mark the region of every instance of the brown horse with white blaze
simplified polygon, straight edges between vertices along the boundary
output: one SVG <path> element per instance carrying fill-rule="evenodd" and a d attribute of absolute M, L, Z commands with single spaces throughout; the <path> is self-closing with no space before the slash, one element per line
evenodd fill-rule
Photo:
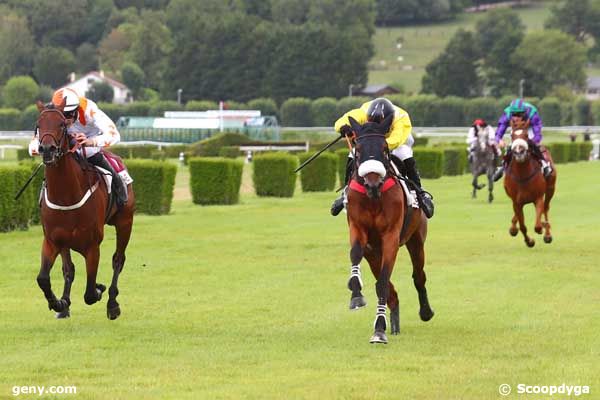
<path fill-rule="evenodd" d="M 404 190 L 395 177 L 390 159 L 385 134 L 390 130 L 393 114 L 380 123 L 370 122 L 362 126 L 353 119 L 349 118 L 352 128 L 355 133 L 355 155 L 354 170 L 348 194 L 347 215 L 350 237 L 351 274 L 347 287 L 352 291 L 350 309 L 356 309 L 366 305 L 363 295 L 360 263 L 364 256 L 367 260 L 372 272 L 377 280 L 376 287 L 378 302 L 371 343 L 387 343 L 386 331 L 387 327 L 386 305 L 390 307 L 391 334 L 400 334 L 400 324 L 398 295 L 390 279 L 395 263 L 399 247 L 405 244 L 410 255 L 413 267 L 413 279 L 420 303 L 420 316 L 423 321 L 428 321 L 435 315 L 428 302 L 424 265 L 425 258 L 424 245 L 427 234 L 427 219 L 422 211 L 407 204 Z"/>
<path fill-rule="evenodd" d="M 517 119 L 511 120 L 512 138 L 510 157 L 504 180 L 504 187 L 507 194 L 512 200 L 514 213 L 509 231 L 510 235 L 515 237 L 518 233 L 517 221 L 527 247 L 533 247 L 536 241 L 528 236 L 524 220 L 523 206 L 529 203 L 533 203 L 535 207 L 535 222 L 534 229 L 536 233 L 541 234 L 544 230 L 544 243 L 551 243 L 553 239 L 548 214 L 551 200 L 555 191 L 557 173 L 552 161 L 552 157 L 546 148 L 541 146 L 540 150 L 545 158 L 552 166 L 552 171 L 548 177 L 544 177 L 540 162 L 534 157 L 532 152 L 534 144 L 529 141 L 527 136 L 529 121 L 522 122 Z M 542 223 L 542 213 L 545 219 Z"/>
<path fill-rule="evenodd" d="M 71 249 L 81 254 L 86 260 L 87 283 L 84 300 L 90 306 L 100 300 L 106 287 L 96 282 L 100 253 L 100 245 L 103 239 L 105 222 L 116 227 L 116 250 L 112 258 L 113 274 L 107 306 L 107 317 L 112 320 L 120 316 L 120 307 L 116 300 L 118 293 L 117 281 L 125 262 L 125 251 L 130 238 L 135 207 L 135 202 L 131 184 L 128 185 L 128 201 L 120 210 L 111 202 L 107 187 L 103 184 L 101 174 L 84 160 L 79 159 L 74 150 L 70 148 L 70 138 L 67 132 L 68 122 L 63 113 L 65 100 L 60 107 L 46 106 L 38 102 L 39 115 L 37 127 L 40 143 L 39 151 L 45 165 L 45 186 L 43 190 L 41 202 L 41 218 L 44 234 L 41 259 L 41 266 L 37 281 L 47 300 L 49 308 L 57 312 L 57 318 L 65 318 L 70 316 L 70 293 L 75 271 L 70 255 Z M 58 254 L 61 254 L 63 265 L 64 289 L 62 297 L 57 299 L 51 288 L 50 272 Z"/>

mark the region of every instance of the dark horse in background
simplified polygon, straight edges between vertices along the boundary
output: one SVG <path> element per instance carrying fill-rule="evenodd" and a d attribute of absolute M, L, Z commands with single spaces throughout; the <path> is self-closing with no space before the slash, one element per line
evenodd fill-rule
<path fill-rule="evenodd" d="M 99 172 L 70 149 L 70 138 L 67 132 L 68 122 L 63 114 L 64 102 L 60 107 L 47 106 L 38 102 L 39 115 L 37 127 L 40 143 L 39 152 L 42 156 L 45 167 L 45 185 L 41 200 L 41 218 L 44 234 L 41 259 L 41 267 L 37 281 L 47 300 L 49 308 L 57 312 L 57 318 L 65 318 L 70 316 L 70 292 L 75 272 L 70 253 L 71 249 L 79 253 L 85 258 L 87 277 L 87 283 L 84 299 L 89 306 L 100 300 L 106 287 L 96 282 L 100 253 L 100 245 L 103 239 L 105 222 L 116 227 L 116 251 L 112 257 L 113 275 L 107 306 L 107 317 L 112 320 L 120 316 L 120 307 L 116 300 L 118 293 L 117 281 L 125 262 L 125 250 L 129 241 L 132 227 L 135 203 L 131 185 L 128 186 L 129 200 L 119 211 L 110 199 L 108 191 Z M 51 288 L 50 271 L 59 253 L 61 255 L 64 281 L 64 290 L 61 298 L 57 299 Z"/>
<path fill-rule="evenodd" d="M 545 230 L 543 238 L 545 243 L 552 243 L 551 227 L 548 217 L 550 202 L 554 194 L 557 176 L 556 170 L 553 164 L 552 157 L 546 148 L 542 146 L 540 150 L 545 157 L 552 165 L 552 172 L 546 179 L 543 175 L 540 162 L 532 154 L 532 144 L 528 139 L 528 120 L 522 123 L 517 119 L 511 121 L 512 141 L 509 161 L 504 180 L 504 187 L 507 194 L 512 200 L 514 213 L 509 231 L 511 236 L 516 236 L 518 232 L 517 221 L 527 246 L 532 248 L 535 244 L 535 240 L 527 235 L 527 229 L 524 222 L 523 208 L 525 204 L 533 203 L 535 207 L 535 222 L 534 229 L 536 233 L 541 234 Z M 545 221 L 540 220 L 543 213 Z"/>
<path fill-rule="evenodd" d="M 387 327 L 386 305 L 390 307 L 391 333 L 397 335 L 400 331 L 399 306 L 397 293 L 390 279 L 395 263 L 399 247 L 405 244 L 411 257 L 413 268 L 413 280 L 417 291 L 420 304 L 420 318 L 424 321 L 429 321 L 434 315 L 429 303 L 425 286 L 426 280 L 424 269 L 425 254 L 424 248 L 427 232 L 427 219 L 422 211 L 407 204 L 404 191 L 396 178 L 390 159 L 385 134 L 390 128 L 393 114 L 380 123 L 370 122 L 362 126 L 350 117 L 351 126 L 355 134 L 355 164 L 348 195 L 347 214 L 351 244 L 350 258 L 352 266 L 348 287 L 352 291 L 350 309 L 356 309 L 366 305 L 363 295 L 360 263 L 362 259 L 366 258 L 376 279 L 376 290 L 378 301 L 373 333 L 370 343 L 387 343 L 386 331 Z"/>
<path fill-rule="evenodd" d="M 489 144 L 489 138 L 482 136 L 478 136 L 472 153 L 471 170 L 473 177 L 472 184 L 473 188 L 472 193 L 472 198 L 476 198 L 476 191 L 484 188 L 486 184 L 478 184 L 478 177 L 481 175 L 486 175 L 488 182 L 488 202 L 490 203 L 494 200 L 493 191 L 494 184 L 493 177 L 496 167 L 496 148 L 492 145 Z"/>

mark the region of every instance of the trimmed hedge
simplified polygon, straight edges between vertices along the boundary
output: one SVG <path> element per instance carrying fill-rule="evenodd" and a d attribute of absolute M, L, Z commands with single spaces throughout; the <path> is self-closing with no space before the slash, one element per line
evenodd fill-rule
<path fill-rule="evenodd" d="M 584 125 L 582 126 L 590 125 L 591 121 L 591 115 L 590 110 L 591 106 L 591 102 L 585 98 L 579 97 L 572 103 L 573 111 L 573 124 L 576 125 Z M 543 114 L 541 118 L 544 118 Z"/>
<path fill-rule="evenodd" d="M 189 159 L 190 181 L 190 187 L 194 203 L 203 205 L 218 204 L 233 204 L 238 203 L 243 167 L 243 162 L 240 160 L 235 160 L 220 158 L 203 158 L 198 157 Z"/>
<path fill-rule="evenodd" d="M 329 97 L 323 97 L 312 101 L 311 108 L 312 122 L 314 126 L 333 126 L 336 120 L 341 116 L 337 112 L 337 103 L 336 99 Z"/>
<path fill-rule="evenodd" d="M 339 186 L 340 186 L 344 185 L 344 181 L 345 177 L 347 160 L 349 155 L 349 150 L 346 148 L 342 149 L 340 149 L 335 151 L 335 153 L 338 157 L 338 162 L 337 167 L 339 179 Z"/>
<path fill-rule="evenodd" d="M 157 146 L 147 145 L 123 146 L 116 145 L 116 146 L 110 148 L 107 150 L 125 159 L 134 159 L 138 158 L 145 159 L 153 159 L 153 153 L 157 151 Z"/>
<path fill-rule="evenodd" d="M 414 137 L 413 135 L 414 141 L 413 147 L 419 146 L 423 146 L 423 147 L 427 146 L 429 142 L 429 138 L 425 137 Z"/>
<path fill-rule="evenodd" d="M 20 126 L 21 118 L 21 113 L 18 109 L 10 108 L 4 108 L 0 110 L 0 130 L 19 130 Z"/>
<path fill-rule="evenodd" d="M 186 111 L 198 111 L 217 110 L 219 109 L 219 105 L 214 101 L 206 100 L 191 100 L 186 103 L 185 108 Z"/>
<path fill-rule="evenodd" d="M 454 175 L 460 175 L 464 174 L 468 163 L 467 158 L 467 152 L 464 146 L 462 147 L 453 147 L 443 148 L 443 175 L 453 176 Z"/>
<path fill-rule="evenodd" d="M 224 146 L 219 149 L 219 156 L 221 157 L 230 158 L 234 158 L 234 159 L 240 156 L 241 154 L 240 149 L 239 151 L 239 146 Z"/>
<path fill-rule="evenodd" d="M 574 142 L 570 142 L 569 144 L 568 151 L 568 162 L 575 162 L 579 161 L 580 157 L 580 148 L 579 143 Z"/>
<path fill-rule="evenodd" d="M 14 196 L 30 176 L 31 170 L 24 166 L 15 166 L 13 167 L 0 167 L 0 232 L 5 232 L 17 229 L 27 229 L 32 213 L 33 203 L 33 189 L 30 188 L 23 193 L 18 201 L 14 201 Z"/>
<path fill-rule="evenodd" d="M 137 212 L 153 215 L 158 215 L 167 214 L 170 212 L 177 169 L 176 165 L 168 162 L 149 160 L 127 160 L 127 168 L 133 180 L 133 189 L 135 196 Z"/>
<path fill-rule="evenodd" d="M 298 167 L 298 157 L 284 153 L 267 153 L 265 154 L 254 156 L 253 163 L 254 167 L 253 174 L 253 180 L 256 193 L 259 196 L 292 197 L 295 190 L 297 174 L 293 171 Z"/>
<path fill-rule="evenodd" d="M 503 107 L 495 98 L 474 98 L 472 99 L 468 99 L 465 103 L 465 115 L 464 126 L 471 126 L 474 120 L 478 118 L 481 118 L 485 120 L 490 124 L 494 125 L 502 113 Z"/>
<path fill-rule="evenodd" d="M 301 184 L 303 192 L 332 191 L 335 187 L 338 161 L 338 156 L 331 152 L 325 152 L 315 159 L 309 164 L 301 170 Z M 316 152 L 309 152 L 307 153 L 300 153 L 299 156 L 300 163 L 302 163 L 312 156 Z"/>
<path fill-rule="evenodd" d="M 218 156 L 221 148 L 225 146 L 238 146 L 249 143 L 253 140 L 243 134 L 233 133 L 220 133 L 212 137 L 201 141 L 190 146 L 190 156 L 209 157 L 213 157 Z"/>
<path fill-rule="evenodd" d="M 551 154 L 553 161 L 557 164 L 564 163 L 568 162 L 569 156 L 569 147 L 570 143 L 562 143 L 553 143 L 546 145 Z"/>
<path fill-rule="evenodd" d="M 30 224 L 39 224 L 41 219 L 40 212 L 40 203 L 39 203 L 42 184 L 44 180 L 44 167 L 42 167 L 29 185 L 27 190 L 31 192 L 30 201 L 31 199 L 31 205 Z M 39 159 L 33 160 L 28 154 L 29 160 L 22 161 L 19 165 L 29 169 L 27 180 L 29 177 L 38 166 L 40 161 Z M 19 188 L 26 182 L 24 181 L 19 184 Z"/>
<path fill-rule="evenodd" d="M 588 142 L 579 142 L 580 150 L 579 154 L 580 156 L 580 160 L 588 161 L 590 156 L 590 152 L 591 152 L 593 148 L 593 144 L 591 142 L 587 141 Z"/>
<path fill-rule="evenodd" d="M 413 150 L 415 160 L 419 171 L 422 178 L 433 179 L 439 178 L 443 175 L 444 165 L 444 154 L 443 150 L 437 149 L 421 148 L 415 147 Z"/>
<path fill-rule="evenodd" d="M 559 99 L 554 97 L 548 97 L 541 100 L 538 106 L 539 112 L 543 119 L 543 123 L 548 126 L 561 126 L 561 103 Z"/>
<path fill-rule="evenodd" d="M 266 116 L 276 116 L 279 120 L 279 111 L 276 103 L 273 99 L 267 98 L 259 98 L 251 100 L 247 103 L 247 107 L 252 110 L 261 110 L 261 115 Z"/>
<path fill-rule="evenodd" d="M 338 100 L 337 105 L 337 112 L 338 118 L 350 110 L 358 108 L 364 103 L 371 100 L 371 98 L 362 96 L 355 96 L 351 97 L 345 97 Z"/>
<path fill-rule="evenodd" d="M 307 98 L 296 97 L 286 100 L 281 107 L 281 112 L 282 124 L 286 126 L 312 126 L 311 106 L 312 104 L 311 100 Z"/>

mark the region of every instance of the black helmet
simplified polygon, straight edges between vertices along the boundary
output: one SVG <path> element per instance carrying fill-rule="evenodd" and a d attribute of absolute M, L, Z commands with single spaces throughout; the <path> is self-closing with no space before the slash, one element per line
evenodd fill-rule
<path fill-rule="evenodd" d="M 373 100 L 369 106 L 367 114 L 368 121 L 373 122 L 381 123 L 388 115 L 395 113 L 395 108 L 391 102 L 387 99 L 382 97 Z"/>

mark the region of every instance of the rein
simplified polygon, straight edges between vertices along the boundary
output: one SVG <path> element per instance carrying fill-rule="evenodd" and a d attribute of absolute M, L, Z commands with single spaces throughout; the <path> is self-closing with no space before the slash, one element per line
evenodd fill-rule
<path fill-rule="evenodd" d="M 512 165 L 513 161 L 511 159 L 511 162 L 508 168 L 507 169 L 507 175 L 511 176 L 511 177 L 517 184 L 522 185 L 526 184 L 528 182 L 532 179 L 539 173 L 541 173 L 541 169 L 534 167 L 534 168 L 533 172 L 525 178 L 520 178 L 514 175 L 511 171 L 510 165 Z"/>

